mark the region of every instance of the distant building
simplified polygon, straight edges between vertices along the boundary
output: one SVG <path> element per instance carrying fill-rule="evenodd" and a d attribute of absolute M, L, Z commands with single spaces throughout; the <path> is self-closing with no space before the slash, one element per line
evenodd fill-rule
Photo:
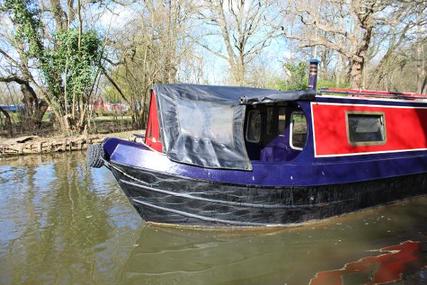
<path fill-rule="evenodd" d="M 123 113 L 128 111 L 129 109 L 129 105 L 121 103 L 111 103 L 105 102 L 103 98 L 101 97 L 91 104 L 91 109 L 96 112 L 106 112 Z"/>

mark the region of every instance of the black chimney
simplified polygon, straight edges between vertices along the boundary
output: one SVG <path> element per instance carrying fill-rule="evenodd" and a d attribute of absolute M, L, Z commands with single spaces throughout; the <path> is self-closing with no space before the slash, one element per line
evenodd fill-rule
<path fill-rule="evenodd" d="M 308 89 L 310 90 L 314 90 L 315 92 L 317 88 L 317 84 L 318 70 L 319 60 L 315 59 L 311 59 L 309 62 L 309 70 Z"/>

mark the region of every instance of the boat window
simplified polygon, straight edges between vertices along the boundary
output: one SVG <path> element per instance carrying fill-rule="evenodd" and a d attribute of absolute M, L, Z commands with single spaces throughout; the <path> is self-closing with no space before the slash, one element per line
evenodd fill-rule
<path fill-rule="evenodd" d="M 279 135 L 283 135 L 285 131 L 286 125 L 286 108 L 282 107 L 283 108 L 279 108 L 278 113 L 278 133 Z"/>
<path fill-rule="evenodd" d="M 250 110 L 247 117 L 246 139 L 249 142 L 255 143 L 259 143 L 261 138 L 261 114 L 259 110 Z"/>
<path fill-rule="evenodd" d="M 204 139 L 214 139 L 216 142 L 224 144 L 234 144 L 233 135 L 233 117 L 234 113 L 231 106 L 220 106 L 206 102 L 189 101 L 184 104 L 178 104 L 176 109 L 177 111 L 177 116 L 181 134 L 191 137 L 197 140 Z"/>
<path fill-rule="evenodd" d="M 299 112 L 293 112 L 291 115 L 290 137 L 290 147 L 293 149 L 298 150 L 302 150 L 305 145 L 307 136 L 307 122 L 304 114 L 303 113 L 298 111 Z"/>
<path fill-rule="evenodd" d="M 384 122 L 384 114 L 380 113 L 380 114 L 353 113 L 352 113 L 347 113 L 348 130 L 349 140 L 351 144 L 357 145 L 376 144 L 385 142 Z"/>
<path fill-rule="evenodd" d="M 272 136 L 276 135 L 276 133 L 274 129 L 274 121 L 275 123 L 274 111 L 273 107 L 268 107 L 266 111 L 267 111 L 266 116 L 267 114 L 266 131 L 266 135 L 268 136 Z"/>

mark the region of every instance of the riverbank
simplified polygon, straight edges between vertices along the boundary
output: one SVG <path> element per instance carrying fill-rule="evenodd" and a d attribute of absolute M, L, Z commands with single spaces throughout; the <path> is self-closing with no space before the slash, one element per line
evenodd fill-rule
<path fill-rule="evenodd" d="M 144 134 L 145 130 L 133 130 L 131 131 L 118 132 L 103 134 L 93 134 L 77 136 L 60 136 L 62 135 L 42 137 L 44 136 L 25 136 L 8 139 L 0 139 L 0 157 L 14 156 L 18 155 L 35 154 L 40 154 L 71 151 L 82 150 L 87 149 L 88 145 L 102 142 L 105 137 L 119 137 L 124 139 L 133 140 L 135 134 Z"/>

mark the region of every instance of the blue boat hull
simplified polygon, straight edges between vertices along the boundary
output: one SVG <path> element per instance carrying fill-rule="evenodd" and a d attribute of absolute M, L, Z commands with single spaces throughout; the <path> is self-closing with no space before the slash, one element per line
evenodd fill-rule
<path fill-rule="evenodd" d="M 427 174 L 410 175 L 365 182 L 331 185 L 301 187 L 261 187 L 226 184 L 174 176 L 112 162 L 108 166 L 113 173 L 132 204 L 145 221 L 160 223 L 188 225 L 195 226 L 282 226 L 330 217 L 417 195 L 427 194 Z"/>

